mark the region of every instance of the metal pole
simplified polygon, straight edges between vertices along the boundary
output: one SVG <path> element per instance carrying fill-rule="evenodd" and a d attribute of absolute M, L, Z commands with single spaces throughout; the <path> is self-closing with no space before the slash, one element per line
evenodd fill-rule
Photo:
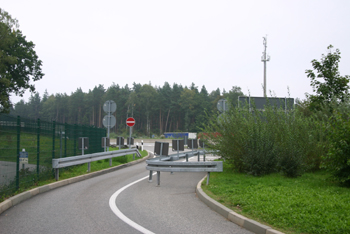
<path fill-rule="evenodd" d="M 129 149 L 131 149 L 131 139 L 132 129 L 131 128 L 133 127 L 130 127 L 129 136 Z"/>
<path fill-rule="evenodd" d="M 20 143 L 20 116 L 17 116 L 17 150 L 16 154 L 17 152 L 16 165 L 16 189 L 19 189 L 19 165 Z"/>
<path fill-rule="evenodd" d="M 264 62 L 264 97 L 268 96 L 266 94 L 266 86 L 267 88 L 266 79 L 266 62 L 270 60 L 270 57 L 266 54 L 267 42 L 267 36 L 262 38 L 264 39 L 263 40 L 264 50 L 262 58 L 262 62 Z"/>
<path fill-rule="evenodd" d="M 203 141 L 203 151 L 204 157 L 204 161 L 206 161 L 205 147 L 205 143 Z"/>
<path fill-rule="evenodd" d="M 152 176 L 153 172 L 154 171 L 150 170 L 149 175 L 149 182 L 152 182 Z"/>
<path fill-rule="evenodd" d="M 160 171 L 157 171 L 157 186 L 160 186 Z"/>
<path fill-rule="evenodd" d="M 76 150 L 77 146 L 76 147 L 77 132 L 77 126 L 78 125 L 74 124 L 73 129 L 74 141 L 73 139 L 74 145 L 74 152 L 73 153 L 75 157 L 77 154 Z"/>
<path fill-rule="evenodd" d="M 38 117 L 37 122 L 37 169 L 36 167 L 37 171 L 37 176 L 39 180 L 39 173 L 40 157 L 40 120 Z"/>
<path fill-rule="evenodd" d="M 84 137 L 80 138 L 82 139 L 82 155 L 84 155 Z"/>
<path fill-rule="evenodd" d="M 59 179 L 59 168 L 56 168 L 55 171 L 55 178 L 57 182 Z"/>
<path fill-rule="evenodd" d="M 53 133 L 52 138 L 53 141 L 52 142 L 52 157 L 54 160 L 55 156 L 55 135 L 56 123 L 57 122 L 53 121 L 53 128 L 52 135 Z"/>
<path fill-rule="evenodd" d="M 104 144 L 103 142 L 104 152 L 108 151 L 106 149 L 106 137 L 103 137 Z"/>
<path fill-rule="evenodd" d="M 65 125 L 65 131 L 64 146 L 65 149 L 64 150 L 64 157 L 67 157 L 67 138 L 68 126 L 66 122 Z"/>
<path fill-rule="evenodd" d="M 267 97 L 266 92 L 266 59 L 264 62 L 264 97 Z M 266 51 L 265 52 L 265 58 L 266 56 Z M 266 48 L 264 49 L 266 50 Z"/>
<path fill-rule="evenodd" d="M 62 126 L 60 126 L 60 158 L 62 158 Z"/>
<path fill-rule="evenodd" d="M 108 101 L 108 127 L 107 130 L 108 128 L 107 136 L 109 140 L 110 137 L 110 133 L 111 117 L 111 103 L 112 102 Z M 109 161 L 109 166 L 112 166 L 112 158 L 110 158 Z M 109 151 L 109 147 L 107 145 L 107 151 L 106 149 L 107 153 Z M 105 150 L 106 148 L 106 138 L 105 140 Z"/>
<path fill-rule="evenodd" d="M 111 122 L 110 124 L 111 116 L 111 103 L 112 102 L 108 101 L 108 116 L 107 127 L 108 125 L 107 130 L 107 136 L 109 139 L 110 135 L 110 128 Z M 109 151 L 109 147 L 108 146 L 107 151 Z"/>
<path fill-rule="evenodd" d="M 179 140 L 175 140 L 177 141 L 177 153 L 179 157 Z"/>
<path fill-rule="evenodd" d="M 84 155 L 84 147 L 85 149 L 84 141 L 85 137 L 82 137 L 82 155 Z M 92 163 L 88 162 L 88 172 L 90 172 L 91 168 L 91 164 Z"/>
<path fill-rule="evenodd" d="M 206 185 L 210 184 L 209 183 L 210 173 L 209 171 L 207 174 L 207 181 Z"/>

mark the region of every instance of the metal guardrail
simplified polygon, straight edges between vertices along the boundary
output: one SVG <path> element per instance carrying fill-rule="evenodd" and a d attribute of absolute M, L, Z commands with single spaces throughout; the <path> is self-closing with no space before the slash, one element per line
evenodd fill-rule
<path fill-rule="evenodd" d="M 157 185 L 160 186 L 160 172 L 201 172 L 207 172 L 207 185 L 209 184 L 210 172 L 223 172 L 223 161 L 207 161 L 199 162 L 200 155 L 203 154 L 205 157 L 205 151 L 190 151 L 183 153 L 170 155 L 166 157 L 159 157 L 148 160 L 146 160 L 147 165 L 145 169 L 150 170 L 149 177 L 149 182 L 152 182 L 153 171 L 157 171 Z M 188 162 L 188 158 L 198 155 L 198 162 Z M 186 158 L 186 162 L 175 162 L 181 158 Z"/>
<path fill-rule="evenodd" d="M 55 169 L 55 177 L 57 182 L 59 178 L 59 168 L 62 168 L 70 166 L 84 164 L 84 163 L 88 163 L 88 170 L 89 172 L 91 168 L 90 165 L 91 162 L 106 159 L 110 159 L 116 157 L 124 156 L 130 154 L 137 154 L 138 157 L 142 157 L 139 151 L 135 148 L 133 149 L 119 150 L 106 152 L 96 153 L 77 156 L 68 157 L 62 158 L 52 159 L 52 168 Z"/>

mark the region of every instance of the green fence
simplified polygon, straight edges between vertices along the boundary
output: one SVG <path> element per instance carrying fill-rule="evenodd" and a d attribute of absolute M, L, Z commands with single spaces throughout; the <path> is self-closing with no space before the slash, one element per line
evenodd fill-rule
<path fill-rule="evenodd" d="M 103 152 L 101 145 L 101 138 L 106 136 L 106 129 L 89 126 L 74 125 L 58 123 L 54 121 L 50 122 L 25 118 L 2 114 L 0 117 L 0 197 L 14 192 L 20 188 L 28 187 L 43 179 L 54 177 L 52 167 L 52 159 L 56 158 L 80 155 L 83 153 L 79 146 L 79 137 L 87 137 L 89 140 L 89 147 L 83 151 L 87 154 L 98 152 Z"/>

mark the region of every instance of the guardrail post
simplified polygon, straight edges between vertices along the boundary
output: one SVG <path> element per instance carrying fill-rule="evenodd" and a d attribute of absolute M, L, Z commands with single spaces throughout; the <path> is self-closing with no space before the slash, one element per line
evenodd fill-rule
<path fill-rule="evenodd" d="M 55 178 L 57 182 L 59 179 L 59 168 L 56 168 L 55 171 Z"/>
<path fill-rule="evenodd" d="M 186 162 L 188 162 L 188 154 L 184 154 L 186 155 Z"/>
<path fill-rule="evenodd" d="M 152 178 L 153 172 L 154 171 L 150 170 L 149 175 L 149 182 L 152 182 Z"/>
<path fill-rule="evenodd" d="M 160 186 L 160 171 L 157 171 L 157 186 Z"/>
<path fill-rule="evenodd" d="M 205 143 L 203 141 L 203 160 L 206 161 L 205 147 Z"/>
<path fill-rule="evenodd" d="M 210 173 L 209 171 L 207 174 L 207 181 L 206 185 L 210 184 L 209 183 Z"/>
<path fill-rule="evenodd" d="M 200 151 L 198 151 L 198 163 L 200 160 Z"/>

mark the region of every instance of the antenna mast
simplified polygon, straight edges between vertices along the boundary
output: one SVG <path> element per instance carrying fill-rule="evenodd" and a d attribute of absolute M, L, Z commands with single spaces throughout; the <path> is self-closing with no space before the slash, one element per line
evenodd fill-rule
<path fill-rule="evenodd" d="M 264 62 L 264 87 L 263 85 L 264 89 L 264 97 L 268 96 L 266 94 L 266 62 L 270 60 L 270 56 L 266 54 L 267 42 L 267 34 L 263 39 L 264 51 L 262 56 L 261 61 Z"/>

